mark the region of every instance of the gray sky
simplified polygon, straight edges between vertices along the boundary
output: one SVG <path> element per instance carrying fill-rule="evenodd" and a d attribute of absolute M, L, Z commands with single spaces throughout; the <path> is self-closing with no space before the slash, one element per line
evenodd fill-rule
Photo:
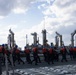
<path fill-rule="evenodd" d="M 33 36 L 32 38 L 31 33 L 37 32 L 38 34 L 39 39 L 40 37 L 40 43 L 42 43 L 42 29 L 44 29 L 44 25 L 45 25 L 45 29 L 46 29 L 48 33 L 47 34 L 47 38 L 49 45 L 52 42 L 56 43 L 55 42 L 55 38 L 56 34 L 55 33 L 56 31 L 62 35 L 63 36 L 63 40 L 65 45 L 69 45 L 71 42 L 71 34 L 75 29 L 76 31 L 76 8 L 75 10 L 76 4 L 76 0 L 0 0 L 0 29 L 1 27 L 0 32 L 0 44 L 5 43 L 7 43 L 7 37 L 9 33 L 9 31 L 10 27 L 15 34 L 15 38 L 16 42 L 19 46 L 23 48 L 25 46 L 26 42 L 26 33 L 28 36 L 28 41 L 30 45 L 33 41 Z"/>

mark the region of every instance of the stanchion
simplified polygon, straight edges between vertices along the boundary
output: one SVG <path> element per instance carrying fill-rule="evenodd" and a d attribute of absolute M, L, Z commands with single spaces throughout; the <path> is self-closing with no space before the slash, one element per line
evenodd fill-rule
<path fill-rule="evenodd" d="M 11 61 L 12 67 L 13 75 L 15 75 L 14 71 L 14 67 L 12 55 L 11 53 Z"/>
<path fill-rule="evenodd" d="M 7 55 L 5 53 L 5 59 L 6 71 L 6 75 L 9 75 L 8 66 Z"/>
<path fill-rule="evenodd" d="M 2 74 L 2 70 L 1 59 L 0 60 L 0 75 Z"/>

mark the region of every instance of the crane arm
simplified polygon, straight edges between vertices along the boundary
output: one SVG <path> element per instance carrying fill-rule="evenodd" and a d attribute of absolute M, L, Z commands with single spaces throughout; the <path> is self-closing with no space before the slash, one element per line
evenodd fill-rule
<path fill-rule="evenodd" d="M 55 33 L 59 36 L 62 36 L 57 32 Z"/>
<path fill-rule="evenodd" d="M 70 34 L 73 36 L 74 36 L 76 32 L 76 30 L 72 33 Z"/>
<path fill-rule="evenodd" d="M 10 28 L 9 31 L 9 32 L 14 35 L 14 34 L 11 30 Z"/>

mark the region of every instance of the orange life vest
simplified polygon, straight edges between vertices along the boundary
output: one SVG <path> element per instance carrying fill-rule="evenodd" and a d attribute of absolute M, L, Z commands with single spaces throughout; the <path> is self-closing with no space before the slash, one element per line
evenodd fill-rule
<path fill-rule="evenodd" d="M 28 54 L 29 52 L 30 54 L 30 50 L 29 49 L 25 49 L 25 51 L 24 52 Z"/>
<path fill-rule="evenodd" d="M 33 52 L 36 52 L 37 50 L 37 48 L 33 48 Z"/>
<path fill-rule="evenodd" d="M 73 48 L 73 51 L 76 52 L 76 48 Z"/>
<path fill-rule="evenodd" d="M 46 48 L 43 48 L 43 53 L 47 52 Z"/>
<path fill-rule="evenodd" d="M 73 48 L 70 48 L 70 51 L 73 51 Z"/>
<path fill-rule="evenodd" d="M 0 53 L 2 53 L 2 47 L 0 47 Z"/>
<path fill-rule="evenodd" d="M 20 53 L 20 50 L 16 49 L 15 53 L 17 54 Z"/>
<path fill-rule="evenodd" d="M 52 55 L 53 50 L 51 47 L 49 50 L 50 55 L 51 53 Z"/>
<path fill-rule="evenodd" d="M 8 52 L 9 51 L 5 50 L 5 54 L 8 54 Z"/>
<path fill-rule="evenodd" d="M 64 52 L 65 52 L 65 48 L 61 48 L 61 51 Z"/>

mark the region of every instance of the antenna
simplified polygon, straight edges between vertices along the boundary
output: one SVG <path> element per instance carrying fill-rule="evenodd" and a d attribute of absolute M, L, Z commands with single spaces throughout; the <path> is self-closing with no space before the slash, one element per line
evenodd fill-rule
<path fill-rule="evenodd" d="M 44 20 L 44 30 L 45 28 L 45 18 Z"/>
<path fill-rule="evenodd" d="M 26 47 L 27 45 L 27 33 L 26 35 Z"/>
<path fill-rule="evenodd" d="M 45 19 L 44 17 L 43 24 L 43 28 L 41 29 L 45 30 Z"/>
<path fill-rule="evenodd" d="M 76 35 L 75 37 L 75 47 L 76 45 Z"/>
<path fill-rule="evenodd" d="M 45 17 L 44 19 L 44 30 L 45 28 Z"/>

